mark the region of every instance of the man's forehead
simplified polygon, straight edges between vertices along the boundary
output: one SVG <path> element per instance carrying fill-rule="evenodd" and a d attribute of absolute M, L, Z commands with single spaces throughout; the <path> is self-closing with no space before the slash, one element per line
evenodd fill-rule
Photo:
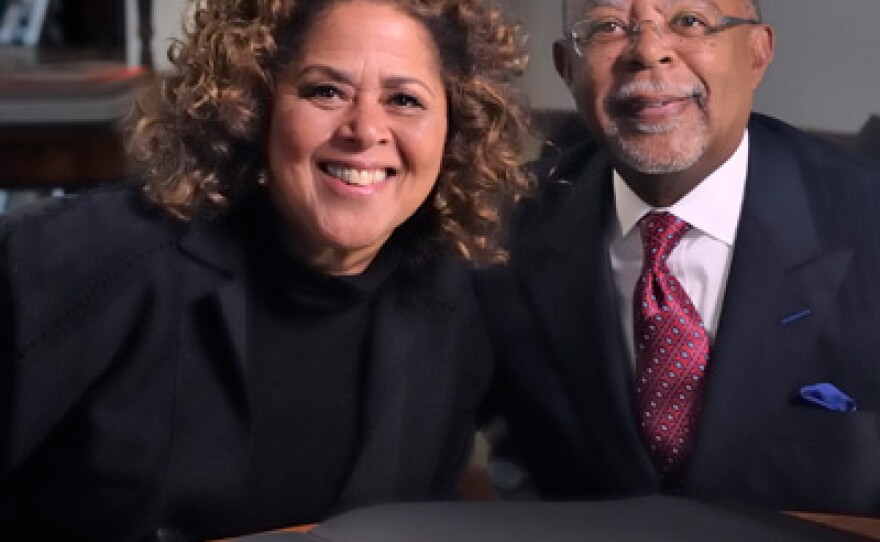
<path fill-rule="evenodd" d="M 611 7 L 625 10 L 630 8 L 633 2 L 632 0 L 567 0 L 565 4 L 566 6 L 566 16 L 577 15 L 582 14 L 591 9 L 598 7 Z M 718 3 L 714 0 L 654 0 L 654 5 L 661 8 L 666 8 L 681 4 L 699 5 L 703 5 L 711 8 L 718 9 Z"/>

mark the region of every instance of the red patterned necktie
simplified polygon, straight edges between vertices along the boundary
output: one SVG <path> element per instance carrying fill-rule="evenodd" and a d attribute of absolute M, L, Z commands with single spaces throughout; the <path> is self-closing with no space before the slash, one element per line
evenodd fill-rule
<path fill-rule="evenodd" d="M 644 251 L 644 263 L 634 294 L 634 339 L 636 350 L 636 391 L 640 429 L 663 481 L 668 484 L 678 480 L 691 455 L 709 350 L 709 341 L 700 317 L 689 297 L 667 267 L 667 259 L 691 225 L 667 212 L 647 214 L 640 222 Z"/>

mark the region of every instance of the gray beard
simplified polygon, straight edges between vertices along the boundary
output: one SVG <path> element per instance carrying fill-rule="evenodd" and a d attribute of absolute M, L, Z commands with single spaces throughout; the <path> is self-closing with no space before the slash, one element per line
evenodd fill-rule
<path fill-rule="evenodd" d="M 612 156 L 627 166 L 638 172 L 648 174 L 659 174 L 676 173 L 686 170 L 694 165 L 703 155 L 707 149 L 709 136 L 705 125 L 701 127 L 699 133 L 685 136 L 671 136 L 670 141 L 670 151 L 661 156 L 657 155 L 636 139 L 621 135 L 619 127 L 615 124 L 605 134 L 606 142 L 609 151 Z M 660 134 L 672 131 L 676 128 L 675 124 L 638 124 L 633 127 L 634 131 L 643 134 Z"/>

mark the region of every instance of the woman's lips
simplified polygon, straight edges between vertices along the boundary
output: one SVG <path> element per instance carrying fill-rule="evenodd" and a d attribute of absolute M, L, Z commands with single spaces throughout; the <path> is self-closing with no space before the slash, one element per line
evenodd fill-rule
<path fill-rule="evenodd" d="M 320 162 L 319 169 L 326 174 L 339 180 L 347 185 L 363 187 L 369 186 L 380 183 L 395 175 L 397 171 L 393 168 L 387 167 L 357 167 L 340 163 L 332 162 Z"/>

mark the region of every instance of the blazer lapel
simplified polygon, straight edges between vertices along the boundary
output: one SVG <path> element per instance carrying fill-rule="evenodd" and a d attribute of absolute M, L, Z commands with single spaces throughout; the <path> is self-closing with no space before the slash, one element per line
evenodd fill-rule
<path fill-rule="evenodd" d="M 245 244 L 241 237 L 241 229 L 234 226 L 228 220 L 215 223 L 196 223 L 181 242 L 181 247 L 195 259 L 221 273 L 224 278 L 219 281 L 216 278 L 202 282 L 203 289 L 193 292 L 193 297 L 209 307 L 208 313 L 216 315 L 217 321 L 208 323 L 210 325 L 219 323 L 220 340 L 227 341 L 234 363 L 230 368 L 237 377 L 236 381 L 241 385 L 240 392 L 245 393 L 244 378 L 247 367 L 247 295 L 245 289 L 247 282 L 247 259 L 244 248 Z M 209 317 L 206 313 L 201 313 L 201 317 Z"/>
<path fill-rule="evenodd" d="M 644 450 L 634 421 L 632 379 L 623 338 L 604 231 L 613 201 L 610 179 L 610 166 L 603 154 L 593 156 L 576 181 L 549 181 L 559 183 L 556 205 L 549 205 L 544 211 L 552 214 L 551 218 L 534 222 L 548 225 L 535 235 L 531 233 L 523 252 L 524 284 L 552 354 L 552 364 L 575 404 L 582 430 L 590 434 L 592 443 L 603 450 L 603 456 L 614 468 L 606 473 L 614 487 L 640 488 L 656 479 L 649 456 Z"/>
<path fill-rule="evenodd" d="M 771 422 L 766 413 L 776 412 L 791 400 L 795 392 L 790 383 L 800 381 L 797 375 L 806 369 L 797 360 L 807 358 L 815 336 L 849 264 L 851 253 L 847 250 L 824 254 L 802 183 L 802 173 L 796 158 L 787 145 L 759 127 L 750 128 L 751 154 L 745 197 L 715 345 L 712 353 L 699 433 L 691 474 L 693 480 L 705 480 L 718 475 L 716 465 L 730 455 L 738 453 L 735 443 L 745 442 L 763 425 Z"/>
<path fill-rule="evenodd" d="M 181 249 L 188 257 L 183 266 L 183 314 L 177 358 L 177 395 L 174 424 L 176 433 L 170 479 L 188 483 L 175 489 L 182 494 L 195 495 L 205 503 L 218 502 L 239 488 L 247 469 L 252 425 L 249 391 L 246 383 L 248 330 L 247 261 L 242 224 L 234 224 L 231 216 L 217 221 L 195 221 L 180 242 Z M 210 447 L 211 461 L 226 468 L 209 470 L 189 467 L 194 463 L 204 461 L 206 443 L 224 443 Z M 193 471 L 201 476 L 194 479 Z"/>

